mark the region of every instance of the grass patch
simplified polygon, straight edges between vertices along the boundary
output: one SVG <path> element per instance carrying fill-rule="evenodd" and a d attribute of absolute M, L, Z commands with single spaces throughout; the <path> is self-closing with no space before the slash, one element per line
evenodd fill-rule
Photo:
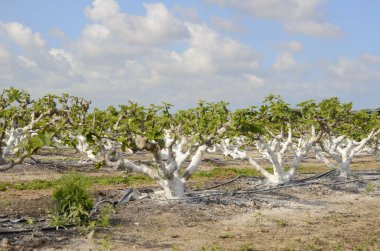
<path fill-rule="evenodd" d="M 101 185 L 103 186 L 124 184 L 128 186 L 146 185 L 155 184 L 155 183 L 152 179 L 145 175 L 133 173 L 125 176 L 85 176 L 83 177 L 88 183 L 90 187 L 96 185 Z M 230 166 L 228 167 L 217 167 L 210 170 L 199 170 L 195 171 L 190 180 L 203 180 L 212 178 L 217 179 L 221 179 L 233 177 L 241 175 L 248 176 L 254 176 L 261 177 L 261 174 L 257 170 L 252 167 L 244 168 Z M 22 190 L 35 190 L 55 188 L 61 179 L 49 180 L 41 180 L 37 179 L 32 181 L 18 182 L 14 183 L 8 182 L 0 182 L 0 192 L 11 189 Z M 323 172 L 327 170 L 322 166 L 312 166 L 314 167 L 306 166 L 302 166 L 298 169 L 298 173 Z M 273 172 L 272 168 L 268 166 L 266 170 L 271 173 Z"/>
<path fill-rule="evenodd" d="M 140 184 L 149 184 L 153 183 L 153 180 L 146 176 L 141 174 L 133 174 L 126 177 L 118 176 L 83 176 L 82 179 L 85 180 L 89 187 L 96 185 L 112 185 L 125 184 L 129 186 Z M 35 190 L 48 189 L 57 187 L 62 180 L 62 178 L 51 180 L 42 180 L 38 179 L 31 181 L 19 182 L 15 183 L 7 182 L 0 182 L 0 191 L 5 191 L 10 189 L 21 190 Z"/>
<path fill-rule="evenodd" d="M 15 183 L 7 182 L 1 182 L 0 185 L 0 191 L 4 191 L 12 189 L 21 190 L 35 190 L 46 189 L 54 187 L 57 180 L 37 180 L 39 179 L 31 181 L 25 182 L 19 182 Z"/>
<path fill-rule="evenodd" d="M 6 183 L 0 183 L 0 191 L 6 191 L 7 189 L 8 188 Z"/>
<path fill-rule="evenodd" d="M 17 190 L 37 190 L 50 188 L 54 186 L 54 183 L 56 183 L 56 180 L 34 180 L 30 182 L 25 182 L 17 183 L 13 184 L 13 188 Z"/>
<path fill-rule="evenodd" d="M 252 168 L 246 168 L 226 167 L 218 167 L 211 170 L 207 170 L 207 171 L 203 170 L 197 171 L 193 174 L 192 178 L 198 179 L 201 178 L 222 178 L 241 175 L 252 176 L 260 176 L 259 172 Z"/>

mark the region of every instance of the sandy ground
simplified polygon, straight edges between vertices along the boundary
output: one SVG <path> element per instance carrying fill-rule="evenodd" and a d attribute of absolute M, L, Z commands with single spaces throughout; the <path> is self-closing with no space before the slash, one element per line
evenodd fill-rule
<path fill-rule="evenodd" d="M 348 180 L 340 180 L 334 177 L 328 177 L 316 180 L 311 184 L 277 189 L 265 192 L 251 191 L 260 187 L 261 180 L 254 177 L 243 177 L 229 184 L 213 189 L 221 192 L 232 191 L 246 191 L 241 194 L 225 194 L 184 201 L 169 201 L 156 198 L 130 202 L 117 208 L 111 219 L 111 227 L 98 229 L 92 233 L 84 232 L 77 228 L 46 232 L 36 231 L 29 233 L 6 235 L 0 235 L 0 250 L 380 250 L 380 180 L 368 180 L 380 177 L 380 175 L 360 175 L 356 174 Z M 0 193 L 0 229 L 11 229 L 24 228 L 46 223 L 37 223 L 39 219 L 46 219 L 50 205 L 51 190 L 7 190 Z M 0 175 L 1 182 L 16 182 L 20 180 L 51 179 L 59 177 L 64 171 L 54 167 L 23 165 Z M 98 186 L 92 191 L 97 200 L 104 198 L 117 199 L 122 193 L 123 185 L 116 185 L 104 187 Z M 352 165 L 357 170 L 380 170 L 380 163 L 368 157 L 362 157 Z M 34 222 L 9 225 L 1 222 L 1 217 L 15 218 L 19 216 L 32 218 Z M 91 175 L 121 175 L 110 170 L 97 171 L 90 169 Z M 222 180 L 207 181 L 206 186 L 217 184 Z M 197 181 L 193 181 L 190 188 L 197 187 Z M 211 164 L 206 164 L 202 168 L 209 169 Z M 296 178 L 303 178 L 308 175 L 301 175 Z M 311 165 L 315 165 L 314 160 L 310 160 Z"/>

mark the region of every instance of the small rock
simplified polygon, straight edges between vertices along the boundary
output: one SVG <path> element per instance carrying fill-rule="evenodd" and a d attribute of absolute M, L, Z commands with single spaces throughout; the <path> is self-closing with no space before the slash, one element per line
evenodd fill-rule
<path fill-rule="evenodd" d="M 69 239 L 67 238 L 69 237 L 58 237 L 56 240 L 59 242 L 61 242 Z M 89 233 L 91 234 L 94 230 Z"/>
<path fill-rule="evenodd" d="M 196 225 L 196 223 L 194 222 L 190 222 L 186 224 L 186 226 L 191 227 L 195 227 Z"/>
<path fill-rule="evenodd" d="M 9 246 L 9 239 L 7 238 L 3 238 L 1 242 L 1 247 L 6 248 Z"/>

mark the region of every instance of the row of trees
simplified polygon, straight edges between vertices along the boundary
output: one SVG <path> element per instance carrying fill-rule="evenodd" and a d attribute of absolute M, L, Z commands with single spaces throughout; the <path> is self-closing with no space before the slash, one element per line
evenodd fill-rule
<path fill-rule="evenodd" d="M 350 164 L 355 156 L 364 151 L 374 154 L 380 153 L 379 145 L 380 123 L 378 114 L 352 110 L 352 103 L 342 104 L 337 97 L 317 102 L 309 100 L 299 104 L 296 109 L 292 108 L 278 96 L 269 95 L 260 106 L 230 111 L 226 102 L 210 103 L 200 101 L 196 107 L 172 112 L 170 104 L 144 106 L 131 102 L 116 108 L 111 106 L 104 110 L 96 109 L 89 113 L 89 102 L 66 94 L 61 96 L 48 95 L 33 101 L 25 91 L 10 88 L 2 91 L 0 98 L 0 170 L 4 171 L 20 163 L 46 145 L 67 146 L 75 148 L 99 166 L 105 165 L 147 175 L 159 184 L 167 198 L 185 198 L 185 184 L 199 165 L 206 151 L 219 151 L 226 156 L 247 161 L 263 175 L 270 184 L 278 185 L 290 182 L 296 173 L 298 167 L 307 154 L 313 154 L 330 168 L 337 170 L 340 176 L 347 177 L 350 173 Z M 248 150 L 253 148 L 261 153 L 263 159 L 268 160 L 272 166 L 272 171 L 267 170 L 248 154 Z M 131 161 L 127 156 L 142 151 L 150 153 L 152 160 L 141 163 Z M 291 159 L 290 167 L 285 161 L 285 156 Z"/>

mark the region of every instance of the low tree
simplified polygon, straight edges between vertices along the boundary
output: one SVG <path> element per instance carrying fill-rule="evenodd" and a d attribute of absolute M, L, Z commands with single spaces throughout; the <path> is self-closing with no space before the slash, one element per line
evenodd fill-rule
<path fill-rule="evenodd" d="M 340 102 L 338 98 L 333 98 L 322 101 L 320 107 L 321 111 L 320 120 L 323 120 L 323 129 L 326 133 L 326 137 L 319 143 L 319 147 L 316 150 L 317 158 L 321 159 L 330 169 L 337 169 L 339 176 L 344 177 L 348 177 L 350 174 L 350 165 L 354 157 L 365 150 L 365 147 L 370 143 L 376 144 L 376 138 L 380 133 L 380 129 L 379 116 L 374 113 L 369 113 L 363 110 L 356 112 L 352 110 L 352 103 L 345 104 Z M 336 164 L 330 163 L 329 158 L 333 159 Z"/>
<path fill-rule="evenodd" d="M 103 123 L 86 137 L 91 155 L 95 156 L 94 160 L 107 165 L 133 172 L 145 174 L 157 182 L 163 190 L 166 198 L 185 198 L 185 185 L 187 181 L 200 164 L 206 150 L 219 140 L 220 136 L 226 132 L 228 127 L 227 123 L 228 113 L 225 103 L 206 103 L 201 101 L 196 108 L 178 111 L 175 115 L 170 113 L 170 104 L 159 106 L 152 105 L 148 107 L 141 106 L 135 103 L 124 105 L 119 108 L 109 107 L 105 113 L 94 113 L 96 121 L 106 118 Z M 153 160 L 144 162 L 144 164 L 132 161 L 126 156 L 126 152 L 146 152 L 151 154 Z M 189 162 L 184 168 L 187 158 Z"/>
<path fill-rule="evenodd" d="M 56 97 L 52 95 L 47 95 L 37 100 L 32 100 L 27 92 L 13 88 L 3 90 L 0 96 L 0 171 L 4 171 L 9 169 L 18 164 L 22 163 L 24 159 L 35 153 L 39 149 L 50 142 L 54 129 L 54 125 L 58 120 L 56 105 Z"/>
<path fill-rule="evenodd" d="M 273 173 L 269 172 L 264 168 L 254 159 L 242 151 L 240 146 L 234 149 L 234 155 L 240 158 L 247 158 L 250 164 L 254 166 L 267 180 L 271 184 L 275 185 L 284 184 L 290 182 L 294 176 L 303 158 L 309 151 L 321 138 L 323 134 L 318 122 L 312 119 L 315 113 L 316 105 L 311 101 L 301 104 L 302 109 L 299 111 L 290 108 L 279 96 L 270 95 L 265 98 L 263 105 L 259 109 L 255 108 L 237 110 L 234 114 L 234 126 L 239 136 L 244 138 L 247 145 L 254 145 L 261 155 L 263 159 L 267 160 L 271 163 Z M 286 155 L 292 159 L 289 170 L 287 170 L 285 161 L 284 160 Z"/>

